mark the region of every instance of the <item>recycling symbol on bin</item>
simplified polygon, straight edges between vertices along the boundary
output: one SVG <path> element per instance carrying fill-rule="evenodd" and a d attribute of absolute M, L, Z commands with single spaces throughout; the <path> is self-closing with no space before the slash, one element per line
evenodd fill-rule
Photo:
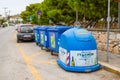
<path fill-rule="evenodd" d="M 41 33 L 41 43 L 44 44 L 44 36 L 42 32 Z"/>
<path fill-rule="evenodd" d="M 51 45 L 54 49 L 55 47 L 55 34 L 53 32 L 51 35 Z"/>

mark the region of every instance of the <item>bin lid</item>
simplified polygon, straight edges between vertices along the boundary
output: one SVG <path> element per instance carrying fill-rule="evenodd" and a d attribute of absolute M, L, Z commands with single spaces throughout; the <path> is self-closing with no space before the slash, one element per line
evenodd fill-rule
<path fill-rule="evenodd" d="M 66 31 L 61 35 L 60 40 L 60 46 L 66 49 L 73 50 L 92 50 L 97 48 L 96 40 L 95 39 L 92 34 L 88 31 L 82 28 L 73 28 L 71 29 L 70 29 Z"/>
<path fill-rule="evenodd" d="M 37 30 L 43 26 L 37 26 L 33 28 L 35 29 L 33 30 Z"/>
<path fill-rule="evenodd" d="M 71 28 L 70 26 L 54 26 L 56 27 L 49 28 L 48 31 L 58 31 L 56 32 L 60 31 L 64 31 Z"/>
<path fill-rule="evenodd" d="M 39 30 L 46 30 L 52 26 L 42 26 L 44 27 L 40 27 Z"/>

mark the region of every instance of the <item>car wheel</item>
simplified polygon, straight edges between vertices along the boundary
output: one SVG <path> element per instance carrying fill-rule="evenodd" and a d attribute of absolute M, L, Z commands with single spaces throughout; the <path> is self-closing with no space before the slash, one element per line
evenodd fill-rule
<path fill-rule="evenodd" d="M 20 41 L 21 40 L 17 39 L 17 43 L 20 43 Z"/>
<path fill-rule="evenodd" d="M 43 46 L 41 46 L 41 50 L 43 50 Z"/>

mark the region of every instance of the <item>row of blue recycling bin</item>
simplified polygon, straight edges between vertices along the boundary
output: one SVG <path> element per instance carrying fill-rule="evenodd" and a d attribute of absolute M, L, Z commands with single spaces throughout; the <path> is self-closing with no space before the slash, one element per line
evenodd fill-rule
<path fill-rule="evenodd" d="M 48 48 L 46 49 L 50 49 L 50 50 L 55 52 L 59 52 L 59 39 L 62 33 L 71 28 L 72 27 L 66 26 L 36 26 L 34 29 L 35 36 L 35 40 L 36 44 L 41 46 L 42 48 L 42 46 Z"/>
<path fill-rule="evenodd" d="M 68 26 L 38 26 L 34 28 L 35 36 L 35 40 L 37 45 L 43 46 L 51 50 L 52 51 L 59 52 L 59 60 L 58 58 L 57 62 L 61 67 L 67 71 L 82 72 L 89 72 L 97 70 L 101 67 L 100 66 L 98 63 L 97 50 L 97 44 L 95 39 L 91 33 L 85 29 L 81 28 L 72 28 Z"/>

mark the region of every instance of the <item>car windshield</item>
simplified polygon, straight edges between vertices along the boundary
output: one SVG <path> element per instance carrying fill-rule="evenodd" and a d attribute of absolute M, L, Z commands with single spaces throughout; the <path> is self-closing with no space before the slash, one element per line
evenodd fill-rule
<path fill-rule="evenodd" d="M 24 33 L 33 33 L 33 27 L 27 27 L 29 26 L 25 27 L 21 27 L 21 31 L 19 32 Z"/>

